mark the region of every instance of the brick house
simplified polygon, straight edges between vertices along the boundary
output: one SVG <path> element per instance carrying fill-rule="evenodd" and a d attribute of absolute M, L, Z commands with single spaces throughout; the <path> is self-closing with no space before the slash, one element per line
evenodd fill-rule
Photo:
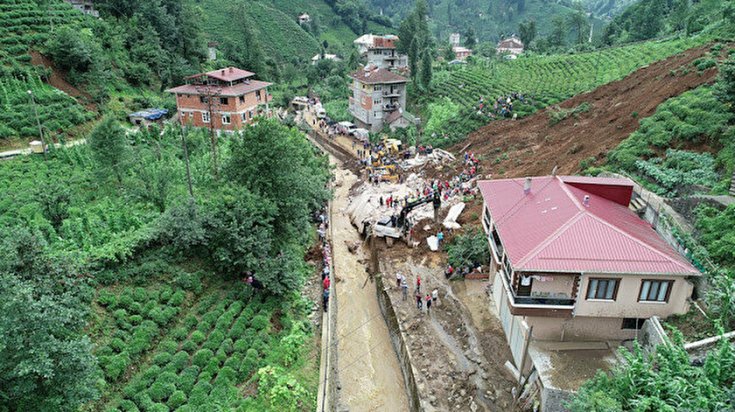
<path fill-rule="evenodd" d="M 67 3 L 71 4 L 74 8 L 83 13 L 95 17 L 99 17 L 99 13 L 94 7 L 94 0 L 66 0 Z"/>
<path fill-rule="evenodd" d="M 349 99 L 349 110 L 359 127 L 375 132 L 382 130 L 384 126 L 397 127 L 406 127 L 408 114 L 404 110 L 406 103 L 406 85 L 408 80 L 404 77 L 383 68 L 378 68 L 374 66 L 366 66 L 363 70 L 359 70 L 350 74 L 352 81 L 352 95 Z"/>
<path fill-rule="evenodd" d="M 472 50 L 465 47 L 460 46 L 456 46 L 452 48 L 452 49 L 454 53 L 457 60 L 464 61 L 468 58 L 467 57 L 471 56 L 473 52 Z"/>
<path fill-rule="evenodd" d="M 484 200 L 482 223 L 487 236 L 492 256 L 490 272 L 493 279 L 493 299 L 512 348 L 515 331 L 533 326 L 533 339 L 543 341 L 612 341 L 634 338 L 643 321 L 653 316 L 666 317 L 687 312 L 693 286 L 690 280 L 701 275 L 690 263 L 661 238 L 655 230 L 629 207 L 634 185 L 629 179 L 596 178 L 569 176 L 547 176 L 530 178 L 482 181 L 478 184 Z"/>
<path fill-rule="evenodd" d="M 519 38 L 515 36 L 511 36 L 510 38 L 503 39 L 498 43 L 496 48 L 497 54 L 502 55 L 504 54 L 509 56 L 509 58 L 514 59 L 524 51 L 524 46 L 522 42 Z"/>
<path fill-rule="evenodd" d="M 255 116 L 261 113 L 265 107 L 265 114 L 269 111 L 268 104 L 272 99 L 266 88 L 273 83 L 264 82 L 252 79 L 254 73 L 236 68 L 231 67 L 191 76 L 186 79 L 187 84 L 168 89 L 167 92 L 175 94 L 179 118 L 182 125 L 192 125 L 196 127 L 213 127 L 218 130 L 232 131 L 237 130 L 252 122 Z"/>

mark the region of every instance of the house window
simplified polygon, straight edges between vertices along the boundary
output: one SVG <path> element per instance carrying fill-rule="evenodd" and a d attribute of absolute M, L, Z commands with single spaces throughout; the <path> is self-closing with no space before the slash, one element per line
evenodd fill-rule
<path fill-rule="evenodd" d="M 209 123 L 210 121 L 210 113 L 208 112 L 202 112 L 202 119 L 203 123 Z"/>
<path fill-rule="evenodd" d="M 609 300 L 615 300 L 619 283 L 619 279 L 605 279 L 591 278 L 589 282 L 586 298 L 588 299 Z"/>
<path fill-rule="evenodd" d="M 373 100 L 373 104 L 378 105 L 382 104 L 381 103 L 381 99 L 379 98 L 374 98 Z"/>
<path fill-rule="evenodd" d="M 252 120 L 254 116 L 254 110 L 250 110 L 249 113 L 249 119 L 251 119 Z"/>
<path fill-rule="evenodd" d="M 225 124 L 229 124 L 231 123 L 231 119 L 230 114 L 223 114 L 222 117 L 222 123 Z"/>
<path fill-rule="evenodd" d="M 208 99 L 207 96 L 199 96 L 200 102 L 201 103 L 205 104 L 208 103 Z"/>
<path fill-rule="evenodd" d="M 247 112 L 243 112 L 241 115 L 241 117 L 242 121 L 246 121 L 247 119 Z"/>
<path fill-rule="evenodd" d="M 382 89 L 382 85 L 375 85 L 374 88 L 375 91 L 381 91 Z"/>
<path fill-rule="evenodd" d="M 239 96 L 239 101 L 240 103 L 244 103 L 245 101 L 245 97 L 243 96 Z"/>
<path fill-rule="evenodd" d="M 644 280 L 643 279 L 639 296 L 639 301 L 648 302 L 668 302 L 673 281 L 669 280 Z"/>
<path fill-rule="evenodd" d="M 226 97 L 220 97 L 220 104 L 223 105 L 228 105 L 229 99 Z"/>
<path fill-rule="evenodd" d="M 261 92 L 259 89 L 256 93 L 256 101 L 259 102 L 261 101 Z"/>
<path fill-rule="evenodd" d="M 639 330 L 642 328 L 643 324 L 646 320 L 645 318 L 624 318 L 622 322 L 622 326 L 621 329 Z"/>

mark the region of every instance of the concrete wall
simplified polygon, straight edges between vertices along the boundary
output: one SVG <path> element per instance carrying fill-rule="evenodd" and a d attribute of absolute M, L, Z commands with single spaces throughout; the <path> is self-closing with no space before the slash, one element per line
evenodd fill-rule
<path fill-rule="evenodd" d="M 384 284 L 381 273 L 375 276 L 375 283 L 379 306 L 388 327 L 390 337 L 394 348 L 397 354 L 407 392 L 408 401 L 410 410 L 417 412 L 424 409 L 421 406 L 418 388 L 416 382 L 410 354 L 408 350 L 407 344 L 403 338 L 403 329 L 398 319 Z"/>
<path fill-rule="evenodd" d="M 683 314 L 687 312 L 689 304 L 687 300 L 691 295 L 693 287 L 691 283 L 681 277 L 647 276 L 639 276 L 625 275 L 617 276 L 605 275 L 585 274 L 581 280 L 579 297 L 575 309 L 575 316 L 603 317 L 624 318 L 648 318 L 653 316 L 666 317 L 675 314 Z M 638 302 L 641 285 L 643 278 L 661 280 L 673 280 L 668 303 L 652 302 Z M 615 301 L 597 300 L 587 300 L 586 296 L 590 278 L 620 278 L 620 283 Z"/>
<path fill-rule="evenodd" d="M 529 316 L 525 318 L 526 323 L 534 328 L 533 333 L 534 339 L 542 341 L 591 341 L 624 340 L 636 338 L 636 331 L 633 329 L 622 329 L 622 318 L 575 317 L 571 318 L 563 318 L 535 317 Z"/>
<path fill-rule="evenodd" d="M 653 317 L 646 320 L 641 328 L 638 332 L 637 338 L 643 349 L 650 353 L 654 353 L 657 345 L 668 344 L 669 339 L 660 322 L 658 317 Z"/>
<path fill-rule="evenodd" d="M 533 297 L 564 298 L 573 298 L 572 293 L 574 280 L 574 276 L 568 275 L 547 274 L 549 275 L 539 274 L 547 279 L 551 279 L 553 280 L 541 281 L 534 278 L 532 282 L 531 295 Z"/>
<path fill-rule="evenodd" d="M 564 412 L 569 410 L 564 407 L 565 403 L 571 400 L 573 394 L 572 392 L 556 389 L 542 388 L 541 393 L 541 412 Z"/>

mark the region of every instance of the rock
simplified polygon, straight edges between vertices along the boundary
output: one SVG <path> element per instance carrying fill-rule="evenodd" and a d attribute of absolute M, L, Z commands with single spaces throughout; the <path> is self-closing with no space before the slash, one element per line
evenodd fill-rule
<path fill-rule="evenodd" d="M 487 380 L 489 378 L 489 374 L 488 373 L 483 371 L 481 374 L 482 379 Z"/>
<path fill-rule="evenodd" d="M 478 410 L 478 406 L 475 402 L 474 400 L 473 400 L 470 405 L 470 409 L 472 412 L 476 412 Z"/>
<path fill-rule="evenodd" d="M 436 397 L 434 396 L 429 396 L 429 403 L 433 406 L 435 406 L 437 401 Z"/>
<path fill-rule="evenodd" d="M 464 397 L 466 394 L 466 390 L 462 389 L 461 391 L 460 389 L 460 396 Z"/>

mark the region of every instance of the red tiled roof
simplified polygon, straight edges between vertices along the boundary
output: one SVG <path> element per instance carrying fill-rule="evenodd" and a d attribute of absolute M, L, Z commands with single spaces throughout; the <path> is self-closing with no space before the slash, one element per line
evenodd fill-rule
<path fill-rule="evenodd" d="M 381 68 L 377 69 L 371 69 L 359 70 L 350 74 L 350 77 L 363 83 L 370 84 L 406 83 L 407 82 L 406 78 L 390 71 L 390 70 Z"/>
<path fill-rule="evenodd" d="M 219 88 L 215 86 L 210 86 L 209 93 L 214 95 L 229 96 L 238 96 L 259 90 L 272 85 L 271 83 L 256 80 L 252 80 L 246 83 L 242 83 L 231 86 L 223 87 Z M 198 95 L 201 94 L 207 94 L 206 87 L 208 86 L 199 86 L 188 84 L 165 90 L 170 93 Z"/>
<path fill-rule="evenodd" d="M 187 77 L 187 79 L 195 78 L 200 77 L 203 75 L 219 80 L 228 82 L 250 77 L 254 76 L 254 73 L 248 71 L 233 67 L 226 68 L 212 71 L 206 73 L 202 73 Z"/>
<path fill-rule="evenodd" d="M 525 195 L 523 190 L 525 179 L 513 179 L 481 181 L 478 185 L 495 224 L 505 250 L 515 270 L 530 271 L 610 273 L 621 274 L 699 275 L 698 271 L 659 236 L 652 227 L 621 202 L 615 188 L 632 188 L 633 183 L 626 179 L 585 178 L 566 176 L 533 177 L 530 194 Z M 589 206 L 583 206 L 584 196 L 589 196 Z M 613 189 L 613 195 L 608 197 L 605 188 Z"/>

